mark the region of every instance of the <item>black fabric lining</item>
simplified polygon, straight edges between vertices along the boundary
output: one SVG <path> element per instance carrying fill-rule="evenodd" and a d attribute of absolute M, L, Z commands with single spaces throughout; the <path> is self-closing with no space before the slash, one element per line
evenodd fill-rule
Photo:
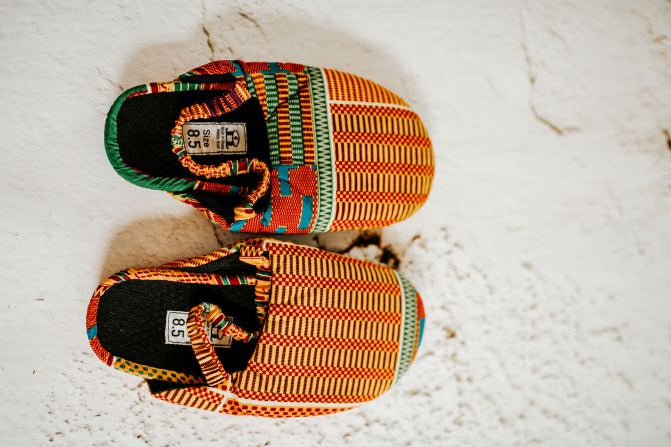
<path fill-rule="evenodd" d="M 152 176 L 163 177 L 194 178 L 193 174 L 181 165 L 173 152 L 170 133 L 182 109 L 194 104 L 208 102 L 224 93 L 220 91 L 203 90 L 199 91 L 171 92 L 141 95 L 129 98 L 122 104 L 117 116 L 117 138 L 121 157 L 125 164 Z M 269 163 L 269 147 L 266 127 L 262 110 L 257 98 L 251 98 L 232 112 L 216 117 L 195 121 L 200 122 L 245 122 L 247 126 L 248 149 L 246 158 L 257 158 Z M 213 165 L 228 160 L 241 158 L 241 155 L 206 155 L 194 157 L 199 163 Z M 241 177 L 237 178 L 209 179 L 209 181 L 227 184 L 249 184 L 249 178 Z"/>
<path fill-rule="evenodd" d="M 239 203 L 239 199 L 235 199 L 234 197 L 227 197 L 203 191 L 190 191 L 188 194 L 192 197 L 197 200 L 205 207 L 213 211 L 223 218 L 229 223 L 233 222 L 234 218 L 234 214 L 233 207 Z M 266 210 L 269 205 L 270 199 L 268 195 L 266 194 L 255 203 L 253 208 L 256 213 L 261 213 Z"/>
<path fill-rule="evenodd" d="M 169 310 L 187 312 L 194 306 L 202 302 L 208 302 L 218 305 L 227 317 L 233 317 L 235 323 L 248 331 L 260 330 L 254 302 L 255 291 L 253 286 L 222 286 L 190 284 L 151 280 L 130 280 L 116 284 L 106 291 L 100 300 L 97 318 L 97 336 L 103 347 L 113 355 L 151 367 L 162 368 L 202 377 L 200 367 L 195 358 L 191 346 L 165 344 L 166 314 Z M 256 346 L 256 342 L 245 343 L 234 340 L 229 348 L 221 347 L 214 348 L 225 369 L 229 372 L 239 371 L 245 368 Z M 222 259 L 200 267 L 181 269 L 194 271 L 250 273 L 248 264 L 238 263 L 236 258 L 228 261 Z"/>
<path fill-rule="evenodd" d="M 181 165 L 173 152 L 170 133 L 182 109 L 191 105 L 211 101 L 225 92 L 204 89 L 194 91 L 170 92 L 141 95 L 129 98 L 122 104 L 117 116 L 117 138 L 120 155 L 124 163 L 150 176 L 174 178 L 198 178 Z M 262 109 L 257 98 L 252 97 L 232 112 L 216 117 L 195 121 L 199 122 L 246 122 L 247 138 L 247 155 L 204 155 L 194 156 L 194 160 L 201 164 L 214 165 L 229 160 L 243 158 L 256 158 L 270 164 L 268 134 Z M 196 199 L 208 203 L 205 205 L 231 223 L 233 219 L 233 208 L 242 202 L 238 196 L 226 196 L 205 192 L 198 192 Z M 253 187 L 257 185 L 260 179 L 254 173 L 225 178 L 199 179 L 222 184 Z M 257 202 L 256 211 L 264 211 L 268 205 L 269 198 L 265 196 Z M 212 80 L 211 76 L 188 77 L 189 82 L 206 79 L 210 82 L 222 82 Z"/>

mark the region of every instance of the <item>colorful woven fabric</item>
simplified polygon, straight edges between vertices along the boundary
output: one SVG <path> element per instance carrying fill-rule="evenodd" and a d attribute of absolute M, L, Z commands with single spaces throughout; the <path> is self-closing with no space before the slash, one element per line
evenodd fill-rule
<path fill-rule="evenodd" d="M 148 84 L 131 89 L 120 97 L 110 111 L 106 132 L 106 147 L 112 164 L 122 176 L 140 185 L 169 191 L 176 198 L 194 207 L 225 229 L 253 233 L 304 233 L 382 227 L 407 218 L 423 204 L 429 193 L 434 170 L 431 142 L 420 119 L 399 96 L 379 85 L 357 76 L 335 70 L 290 63 L 215 61 L 190 71 L 173 82 Z M 194 176 L 182 178 L 151 176 L 126 163 L 120 154 L 116 133 L 118 111 L 129 97 L 199 90 L 220 90 L 222 95 L 213 101 L 193 104 L 183 109 L 172 130 L 173 153 Z M 207 166 L 197 163 L 182 148 L 181 126 L 194 119 L 203 120 L 231 112 L 251 98 L 256 98 L 262 111 L 268 135 L 269 165 L 257 159 L 242 159 L 242 164 L 254 166 L 261 179 L 254 190 L 213 183 L 211 177 L 224 177 L 238 173 L 230 164 Z M 223 215 L 198 197 L 197 190 L 224 195 L 238 194 L 242 197 L 233 217 Z M 265 208 L 255 205 L 267 189 L 269 198 Z M 218 77 L 216 82 L 204 82 L 209 77 Z M 219 80 L 224 75 L 230 82 Z M 244 166 L 239 173 L 247 172 Z"/>
<path fill-rule="evenodd" d="M 257 239 L 239 243 L 202 257 L 179 261 L 154 269 L 131 269 L 112 276 L 101 284 L 92 298 L 87 315 L 87 328 L 92 349 L 103 362 L 117 369 L 154 381 L 154 396 L 169 402 L 228 414 L 276 417 L 312 416 L 346 410 L 378 397 L 404 374 L 413 360 L 422 335 L 424 312 L 420 297 L 410 283 L 398 273 L 387 267 L 295 244 L 265 239 Z M 96 335 L 99 305 L 111 287 L 131 279 L 169 281 L 190 284 L 211 284 L 223 281 L 215 275 L 192 271 L 216 263 L 229 256 L 234 256 L 257 267 L 256 275 L 231 276 L 227 281 L 256 285 L 257 306 L 265 309 L 257 314 L 264 320 L 262 330 L 253 334 L 224 321 L 225 317 L 218 308 L 207 303 L 196 304 L 189 313 L 188 328 L 194 355 L 201 369 L 201 374 L 191 374 L 134 363 L 108 352 Z M 256 346 L 243 370 L 229 372 L 223 367 L 205 331 L 205 323 L 226 327 L 236 339 L 256 342 Z"/>

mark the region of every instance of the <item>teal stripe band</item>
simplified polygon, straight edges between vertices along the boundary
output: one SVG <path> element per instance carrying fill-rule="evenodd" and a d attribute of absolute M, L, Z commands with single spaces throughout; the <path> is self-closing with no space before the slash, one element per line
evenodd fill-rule
<path fill-rule="evenodd" d="M 401 341 L 399 367 L 398 365 L 397 377 L 400 377 L 406 373 L 412 361 L 412 357 L 415 346 L 415 336 L 417 325 L 417 308 L 416 291 L 407 279 L 396 271 L 402 289 L 403 297 L 403 337 Z"/>
<path fill-rule="evenodd" d="M 273 167 L 280 164 L 278 128 L 276 112 L 279 99 L 274 75 L 266 73 L 263 73 L 264 85 L 265 83 L 267 110 L 267 123 L 266 121 L 269 142 L 270 154 L 270 160 Z"/>
<path fill-rule="evenodd" d="M 292 165 L 279 165 L 274 168 L 277 172 L 280 189 L 280 196 L 286 197 L 291 196 L 291 187 L 289 175 L 289 170 L 296 168 Z"/>
<path fill-rule="evenodd" d="M 304 164 L 304 155 L 301 112 L 300 107 L 300 97 L 298 91 L 298 81 L 295 74 L 287 75 L 289 91 L 288 104 L 289 113 L 290 133 L 292 148 L 292 163 L 295 165 L 300 165 Z"/>

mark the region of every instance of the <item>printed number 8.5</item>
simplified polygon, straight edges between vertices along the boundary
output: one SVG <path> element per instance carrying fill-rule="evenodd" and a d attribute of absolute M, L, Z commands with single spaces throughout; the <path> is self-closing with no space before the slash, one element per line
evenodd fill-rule
<path fill-rule="evenodd" d="M 200 140 L 190 140 L 187 145 L 191 148 L 200 148 L 201 144 Z M 197 138 L 195 137 L 199 137 L 200 133 L 200 131 L 196 129 L 189 129 L 187 132 L 187 136 Z"/>
<path fill-rule="evenodd" d="M 171 332 L 171 335 L 177 337 L 183 337 L 185 334 L 183 329 L 178 330 L 174 328 L 173 328 Z M 174 318 L 172 322 L 174 326 L 184 326 L 186 320 L 178 318 Z"/>

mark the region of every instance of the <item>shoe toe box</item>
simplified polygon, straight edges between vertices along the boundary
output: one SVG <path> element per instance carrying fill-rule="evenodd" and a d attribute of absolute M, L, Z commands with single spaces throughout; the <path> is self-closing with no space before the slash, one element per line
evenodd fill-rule
<path fill-rule="evenodd" d="M 336 190 L 334 221 L 331 229 L 338 230 L 381 227 L 403 220 L 418 210 L 428 197 L 434 173 L 433 151 L 428 133 L 420 118 L 401 97 L 376 83 L 357 76 L 333 70 L 325 70 L 329 91 L 330 117 L 334 151 L 334 169 Z"/>

